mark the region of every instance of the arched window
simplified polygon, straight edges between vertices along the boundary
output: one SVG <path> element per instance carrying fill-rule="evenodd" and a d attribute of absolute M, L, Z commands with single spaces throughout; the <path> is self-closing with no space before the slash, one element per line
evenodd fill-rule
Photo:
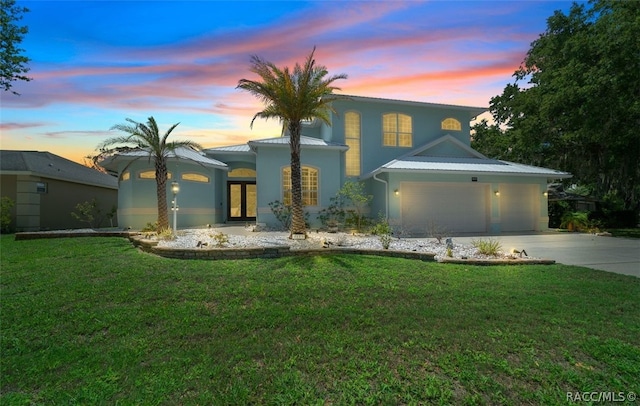
<path fill-rule="evenodd" d="M 302 186 L 302 201 L 304 206 L 318 206 L 318 175 L 319 171 L 314 168 L 304 166 L 301 168 Z M 282 171 L 282 181 L 283 201 L 285 205 L 291 205 L 291 167 L 285 167 Z"/>
<path fill-rule="evenodd" d="M 346 152 L 345 156 L 346 162 L 346 176 L 360 176 L 361 158 L 361 153 L 360 149 L 361 141 L 361 121 L 360 114 L 356 112 L 347 112 L 345 115 L 345 143 L 349 148 Z"/>
<path fill-rule="evenodd" d="M 396 113 L 383 114 L 383 145 L 387 146 L 412 147 L 412 118 L 408 115 Z"/>
<path fill-rule="evenodd" d="M 130 179 L 130 172 L 128 171 L 126 171 L 122 173 L 121 177 L 121 181 L 126 181 Z"/>
<path fill-rule="evenodd" d="M 183 180 L 195 182 L 205 183 L 209 183 L 209 177 L 205 175 L 197 173 L 184 173 L 181 175 L 181 179 Z"/>
<path fill-rule="evenodd" d="M 461 122 L 453 118 L 447 118 L 441 122 L 441 128 L 442 130 L 446 130 L 461 131 Z"/>
<path fill-rule="evenodd" d="M 230 178 L 255 178 L 256 176 L 256 171 L 252 169 L 244 168 L 237 168 L 228 172 L 227 175 Z"/>
<path fill-rule="evenodd" d="M 155 170 L 146 170 L 148 171 L 143 171 L 137 174 L 139 179 L 144 179 L 155 180 Z M 167 174 L 167 179 L 172 179 L 172 175 L 170 171 Z"/>

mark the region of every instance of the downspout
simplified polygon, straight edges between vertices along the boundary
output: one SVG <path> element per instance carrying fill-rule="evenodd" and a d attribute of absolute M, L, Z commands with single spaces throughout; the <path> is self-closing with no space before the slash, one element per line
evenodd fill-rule
<path fill-rule="evenodd" d="M 385 218 L 388 222 L 389 214 L 389 203 L 388 186 L 388 182 L 382 179 L 380 179 L 376 177 L 378 173 L 379 172 L 377 172 L 373 174 L 373 179 L 377 181 L 381 182 L 385 184 Z"/>

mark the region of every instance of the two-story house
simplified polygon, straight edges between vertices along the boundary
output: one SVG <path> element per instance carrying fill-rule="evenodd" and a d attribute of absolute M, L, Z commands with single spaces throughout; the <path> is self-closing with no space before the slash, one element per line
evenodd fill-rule
<path fill-rule="evenodd" d="M 470 121 L 486 109 L 482 108 L 351 96 L 345 96 L 333 103 L 330 126 L 320 121 L 303 123 L 301 150 L 303 201 L 312 223 L 317 225 L 316 217 L 347 180 L 362 181 L 373 198 L 369 213 L 371 217 L 386 216 L 391 223 L 413 234 L 423 234 L 434 225 L 456 233 L 489 233 L 539 231 L 547 229 L 548 221 L 546 189 L 548 181 L 570 177 L 569 173 L 491 159 L 470 148 Z M 181 182 L 179 227 L 195 227 L 213 223 L 240 221 L 275 225 L 277 221 L 268 204 L 274 201 L 288 202 L 290 198 L 290 163 L 289 138 L 285 136 L 250 141 L 246 144 L 207 149 L 192 160 L 185 156 L 193 151 L 182 151 L 170 159 L 169 169 L 174 179 Z M 119 224 L 139 228 L 154 220 L 155 204 L 142 193 L 151 188 L 153 166 L 146 160 L 137 160 L 130 154 L 115 157 L 102 165 L 120 174 Z"/>

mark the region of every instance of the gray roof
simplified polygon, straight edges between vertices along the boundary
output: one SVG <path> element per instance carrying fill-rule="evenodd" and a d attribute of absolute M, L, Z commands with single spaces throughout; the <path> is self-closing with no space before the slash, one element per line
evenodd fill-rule
<path fill-rule="evenodd" d="M 542 176 L 553 179 L 568 178 L 572 176 L 571 174 L 557 170 L 520 164 L 506 161 L 489 159 L 465 157 L 414 156 L 393 160 L 383 165 L 371 173 L 370 175 L 377 172 L 409 172 L 416 171 L 434 173 L 486 173 L 525 176 Z"/>
<path fill-rule="evenodd" d="M 338 100 L 342 99 L 367 102 L 405 105 L 422 107 L 441 108 L 463 110 L 468 111 L 473 117 L 488 111 L 487 107 L 472 106 L 456 105 L 437 103 L 391 99 L 372 97 L 359 96 L 335 94 Z"/>
<path fill-rule="evenodd" d="M 115 189 L 118 189 L 118 180 L 114 177 L 48 152 L 11 150 L 0 150 L 0 172 L 3 174 L 26 174 L 76 183 L 84 184 Z"/>
<path fill-rule="evenodd" d="M 175 152 L 171 152 L 167 155 L 169 159 L 186 159 L 200 164 L 205 166 L 214 167 L 222 169 L 227 169 L 227 165 L 220 161 L 208 157 L 203 153 L 190 148 L 182 147 L 180 148 L 176 148 Z M 119 160 L 132 161 L 136 159 L 149 157 L 149 151 L 144 149 L 134 149 L 127 151 L 118 153 L 104 160 L 99 164 L 104 168 L 112 170 L 115 169 L 113 164 Z"/>
<path fill-rule="evenodd" d="M 318 138 L 304 136 L 300 136 L 300 143 L 302 147 L 322 148 L 331 149 L 347 150 L 349 147 L 343 144 L 328 142 Z M 290 137 L 288 136 L 281 137 L 277 137 L 273 138 L 249 141 L 248 144 L 253 150 L 257 146 L 288 146 Z"/>
<path fill-rule="evenodd" d="M 203 152 L 208 153 L 247 153 L 251 152 L 249 145 L 245 143 L 246 144 L 242 144 L 229 146 L 216 147 L 212 148 L 204 149 Z"/>

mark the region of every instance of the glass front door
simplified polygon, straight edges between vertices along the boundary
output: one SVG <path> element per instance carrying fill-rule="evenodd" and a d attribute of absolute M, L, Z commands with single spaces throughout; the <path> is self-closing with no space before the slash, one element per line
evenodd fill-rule
<path fill-rule="evenodd" d="M 257 211 L 257 196 L 256 183 L 254 182 L 242 181 L 230 181 L 228 184 L 228 219 L 232 221 L 253 221 L 256 219 Z"/>

